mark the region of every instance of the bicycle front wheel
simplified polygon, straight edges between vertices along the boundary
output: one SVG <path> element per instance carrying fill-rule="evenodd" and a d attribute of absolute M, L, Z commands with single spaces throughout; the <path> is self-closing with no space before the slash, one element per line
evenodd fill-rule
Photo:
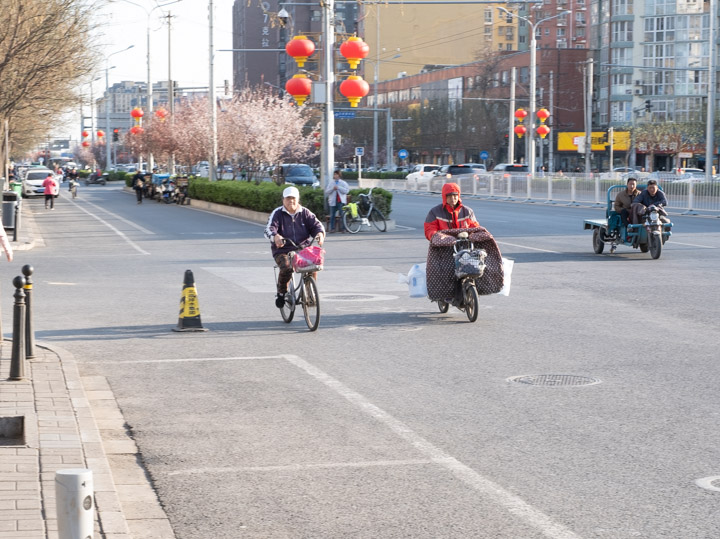
<path fill-rule="evenodd" d="M 288 284 L 288 290 L 285 297 L 285 304 L 280 308 L 282 319 L 283 317 L 284 322 L 289 323 L 293 320 L 296 305 L 295 300 L 295 294 L 294 279 L 291 279 Z"/>
<path fill-rule="evenodd" d="M 305 320 L 310 331 L 315 331 L 318 327 L 320 316 L 320 306 L 319 297 L 315 280 L 311 275 L 309 275 L 303 279 L 303 288 L 301 292 L 302 298 L 302 303 Z"/>
<path fill-rule="evenodd" d="M 382 213 L 377 208 L 373 208 L 369 216 L 371 221 L 376 228 L 381 232 L 385 232 L 387 229 L 387 225 L 384 217 Z"/>
<path fill-rule="evenodd" d="M 350 233 L 355 234 L 359 232 L 362 224 L 361 218 L 357 217 L 353 218 L 353 217 L 350 211 L 344 211 L 342 217 L 344 226 Z"/>

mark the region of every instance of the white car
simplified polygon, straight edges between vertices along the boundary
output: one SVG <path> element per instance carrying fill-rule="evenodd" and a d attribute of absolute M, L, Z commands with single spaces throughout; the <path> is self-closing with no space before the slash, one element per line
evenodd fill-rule
<path fill-rule="evenodd" d="M 433 172 L 439 169 L 441 165 L 427 164 L 417 164 L 406 177 L 408 189 L 417 189 L 420 187 L 427 188 L 430 180 L 433 176 Z"/>
<path fill-rule="evenodd" d="M 23 197 L 44 196 L 45 188 L 43 187 L 43 183 L 49 174 L 53 176 L 58 187 L 55 193 L 56 198 L 59 190 L 59 186 L 61 182 L 61 178 L 48 169 L 37 168 L 33 168 L 28 170 L 22 182 L 23 188 Z"/>

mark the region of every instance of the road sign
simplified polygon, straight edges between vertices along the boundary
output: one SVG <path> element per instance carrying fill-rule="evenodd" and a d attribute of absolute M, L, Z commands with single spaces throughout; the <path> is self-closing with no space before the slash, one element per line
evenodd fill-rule
<path fill-rule="evenodd" d="M 355 150 L 355 155 L 358 156 L 363 156 L 364 154 L 364 147 L 356 147 Z"/>
<path fill-rule="evenodd" d="M 334 116 L 335 118 L 346 119 L 352 119 L 356 117 L 356 112 L 354 111 L 334 111 Z"/>
<path fill-rule="evenodd" d="M 489 153 L 486 151 L 481 151 L 480 154 L 480 159 L 485 160 L 487 160 L 489 157 Z"/>
<path fill-rule="evenodd" d="M 403 149 L 399 150 L 398 151 L 398 158 L 402 159 L 406 159 L 408 157 L 409 153 L 407 150 Z"/>

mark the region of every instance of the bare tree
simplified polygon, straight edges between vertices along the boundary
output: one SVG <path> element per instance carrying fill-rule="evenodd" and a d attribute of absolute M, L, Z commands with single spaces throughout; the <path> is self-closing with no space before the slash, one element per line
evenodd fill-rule
<path fill-rule="evenodd" d="M 15 152 L 25 151 L 45 138 L 55 121 L 59 120 L 66 111 L 77 105 L 76 84 L 93 70 L 95 59 L 89 40 L 70 37 L 86 35 L 91 29 L 91 12 L 102 2 L 96 2 L 94 6 L 80 0 L 3 0 L 0 16 L 0 79 L 2 86 L 0 93 L 0 119 L 8 121 L 8 135 Z M 8 156 L 2 155 L 4 162 Z"/>

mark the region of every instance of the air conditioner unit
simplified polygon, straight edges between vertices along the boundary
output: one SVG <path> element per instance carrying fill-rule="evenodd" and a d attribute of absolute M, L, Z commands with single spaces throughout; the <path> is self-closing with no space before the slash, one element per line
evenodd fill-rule
<path fill-rule="evenodd" d="M 632 95 L 632 90 L 630 89 L 626 89 L 625 92 L 628 95 Z"/>
<path fill-rule="evenodd" d="M 643 94 L 643 90 L 641 89 L 635 89 L 635 95 L 641 95 Z"/>
<path fill-rule="evenodd" d="M 640 86 L 642 85 L 642 81 L 638 79 L 635 80 L 635 84 L 636 86 Z"/>

